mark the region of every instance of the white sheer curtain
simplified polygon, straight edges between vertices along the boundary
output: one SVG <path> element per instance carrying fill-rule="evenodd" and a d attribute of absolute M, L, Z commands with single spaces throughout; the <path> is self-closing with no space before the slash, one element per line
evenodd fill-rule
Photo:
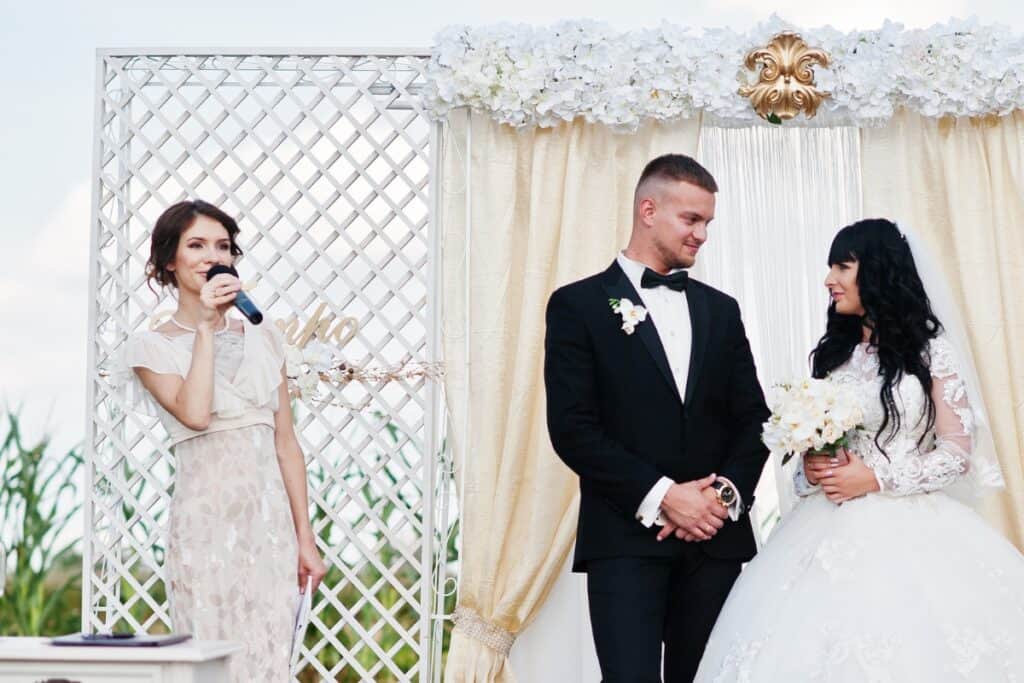
<path fill-rule="evenodd" d="M 698 158 L 714 175 L 720 187 L 716 215 L 693 275 L 733 296 L 739 301 L 762 383 L 766 387 L 775 382 L 808 374 L 807 354 L 823 331 L 828 299 L 823 286 L 828 248 L 837 229 L 861 218 L 860 155 L 858 130 L 852 128 L 760 127 L 734 129 L 705 126 L 701 132 Z M 536 620 L 517 638 L 510 655 L 519 679 L 533 683 L 592 683 L 600 678 L 587 615 L 585 576 L 570 574 L 567 565 Z M 773 526 L 779 509 L 785 509 L 788 484 L 775 463 L 767 468 L 758 488 L 754 520 L 765 532 Z M 781 483 L 781 502 L 775 481 Z"/>
<path fill-rule="evenodd" d="M 764 126 L 734 129 L 705 126 L 700 136 L 699 159 L 717 179 L 719 187 L 715 219 L 692 275 L 734 296 L 740 305 L 762 386 L 808 374 L 808 354 L 824 330 L 828 298 L 824 285 L 828 249 L 838 229 L 861 218 L 860 138 L 857 128 L 823 128 Z M 766 468 L 757 491 L 754 518 L 763 539 L 777 520 L 777 514 L 792 504 L 788 475 L 782 476 L 778 462 Z"/>

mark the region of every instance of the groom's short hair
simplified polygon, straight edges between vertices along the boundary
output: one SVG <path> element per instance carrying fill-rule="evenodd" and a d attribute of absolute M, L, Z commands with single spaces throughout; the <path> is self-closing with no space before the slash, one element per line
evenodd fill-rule
<path fill-rule="evenodd" d="M 712 175 L 699 163 L 691 157 L 680 154 L 665 154 L 650 161 L 645 167 L 637 183 L 636 190 L 637 195 L 644 184 L 652 180 L 659 180 L 685 182 L 695 185 L 711 193 L 715 193 L 719 190 L 717 184 Z"/>

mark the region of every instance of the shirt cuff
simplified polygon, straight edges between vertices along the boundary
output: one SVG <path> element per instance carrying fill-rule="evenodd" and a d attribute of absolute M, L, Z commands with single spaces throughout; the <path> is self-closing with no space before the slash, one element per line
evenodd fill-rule
<path fill-rule="evenodd" d="M 636 512 L 636 517 L 644 526 L 649 528 L 656 524 L 660 526 L 664 525 L 664 521 L 661 517 L 660 505 L 666 494 L 671 487 L 675 482 L 671 479 L 667 477 L 662 477 L 651 489 L 645 497 Z"/>
<path fill-rule="evenodd" d="M 729 505 L 727 509 L 729 517 L 732 521 L 737 521 L 744 508 L 741 495 L 737 487 L 728 478 L 721 476 L 717 476 L 716 479 L 724 482 L 730 486 L 735 493 L 735 499 L 732 504 Z"/>

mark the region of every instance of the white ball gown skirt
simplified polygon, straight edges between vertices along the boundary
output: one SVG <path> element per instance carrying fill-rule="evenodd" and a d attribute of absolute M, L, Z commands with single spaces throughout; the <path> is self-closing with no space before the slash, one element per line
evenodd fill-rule
<path fill-rule="evenodd" d="M 739 578 L 717 621 L 695 680 L 701 683 L 870 682 L 913 683 L 1024 681 L 1024 556 L 971 509 L 941 492 L 900 497 L 874 494 L 836 506 L 819 492 L 799 502 Z"/>

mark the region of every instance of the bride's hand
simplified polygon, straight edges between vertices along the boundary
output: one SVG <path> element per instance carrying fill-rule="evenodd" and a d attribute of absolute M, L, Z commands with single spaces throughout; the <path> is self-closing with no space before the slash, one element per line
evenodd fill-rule
<path fill-rule="evenodd" d="M 838 460 L 833 459 L 827 454 L 805 454 L 802 463 L 805 477 L 810 485 L 817 485 L 822 473 L 831 467 L 835 467 L 839 465 Z"/>
<path fill-rule="evenodd" d="M 865 465 L 862 459 L 851 451 L 844 449 L 849 460 L 848 464 L 836 466 L 829 465 L 821 474 L 819 480 L 829 500 L 838 504 L 880 490 L 877 479 L 872 469 Z"/>

